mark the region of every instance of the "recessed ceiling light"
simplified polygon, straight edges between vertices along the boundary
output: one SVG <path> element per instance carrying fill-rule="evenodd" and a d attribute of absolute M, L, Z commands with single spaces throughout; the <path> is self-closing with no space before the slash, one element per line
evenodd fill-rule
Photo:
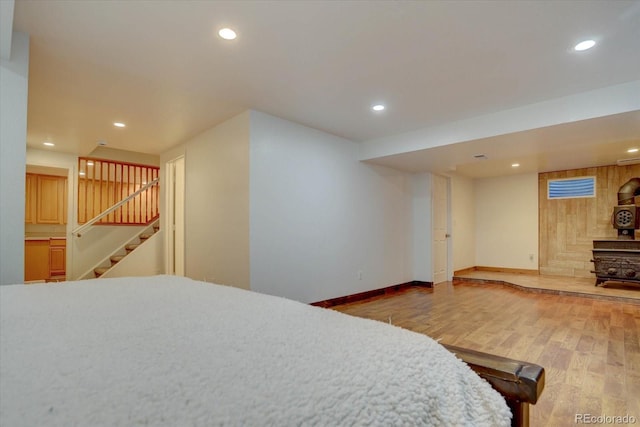
<path fill-rule="evenodd" d="M 372 106 L 372 110 L 378 112 L 383 111 L 385 108 L 386 107 L 382 104 L 377 104 Z"/>
<path fill-rule="evenodd" d="M 630 148 L 632 149 L 628 149 L 627 152 L 630 153 L 635 153 L 639 151 L 639 149 L 637 148 Z"/>
<path fill-rule="evenodd" d="M 93 166 L 94 164 L 94 162 L 92 161 L 87 161 L 87 166 Z"/>
<path fill-rule="evenodd" d="M 516 168 L 520 166 L 520 164 L 518 163 L 513 163 L 511 166 L 514 168 Z"/>
<path fill-rule="evenodd" d="M 79 174 L 81 176 L 85 176 L 86 175 L 84 171 L 80 171 Z"/>
<path fill-rule="evenodd" d="M 227 40 L 232 40 L 236 39 L 237 35 L 235 31 L 229 28 L 223 28 L 218 31 L 219 36 L 224 39 Z"/>
<path fill-rule="evenodd" d="M 55 146 L 55 144 L 51 142 L 45 141 L 47 142 L 43 142 L 43 145 L 51 147 Z"/>
<path fill-rule="evenodd" d="M 126 126 L 124 123 L 120 122 L 115 122 L 112 124 L 116 127 L 123 128 Z"/>
<path fill-rule="evenodd" d="M 578 51 L 582 51 L 587 50 L 595 46 L 596 42 L 593 40 L 586 40 L 581 42 L 574 46 L 574 50 Z"/>

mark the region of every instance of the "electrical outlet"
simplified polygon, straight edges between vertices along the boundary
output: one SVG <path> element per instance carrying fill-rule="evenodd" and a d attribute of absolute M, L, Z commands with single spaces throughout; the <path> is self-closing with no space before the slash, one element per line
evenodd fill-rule
<path fill-rule="evenodd" d="M 357 272 L 357 276 L 358 280 L 362 280 L 362 276 L 363 274 L 362 270 L 360 270 Z"/>
<path fill-rule="evenodd" d="M 529 259 L 532 263 L 534 260 L 534 254 L 529 254 Z"/>

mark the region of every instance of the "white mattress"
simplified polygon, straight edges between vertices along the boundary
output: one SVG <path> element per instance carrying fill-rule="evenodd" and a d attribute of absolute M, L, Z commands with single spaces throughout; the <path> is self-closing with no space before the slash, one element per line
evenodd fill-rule
<path fill-rule="evenodd" d="M 372 425 L 509 426 L 511 415 L 502 397 L 465 365 L 432 339 L 397 327 L 287 300 L 232 288 L 168 276 L 144 278 L 103 279 L 51 284 L 0 286 L 0 426 L 297 426 Z"/>

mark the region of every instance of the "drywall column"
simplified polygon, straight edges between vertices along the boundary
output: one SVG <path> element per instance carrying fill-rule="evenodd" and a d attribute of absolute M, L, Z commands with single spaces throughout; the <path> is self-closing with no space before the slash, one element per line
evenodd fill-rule
<path fill-rule="evenodd" d="M 453 271 L 469 268 L 476 266 L 476 230 L 474 185 L 474 181 L 468 178 L 454 175 L 451 179 L 452 249 L 453 263 Z"/>
<path fill-rule="evenodd" d="M 10 59 L 0 59 L 0 166 L 1 173 L 0 182 L 0 204 L 2 208 L 0 216 L 0 284 L 4 285 L 24 282 L 24 238 L 26 151 L 27 105 L 29 57 L 29 35 L 14 31 L 12 38 Z"/>
<path fill-rule="evenodd" d="M 226 121 L 185 143 L 185 272 L 188 277 L 248 289 L 250 285 L 249 246 L 249 112 L 248 111 Z"/>
<path fill-rule="evenodd" d="M 474 182 L 476 213 L 476 262 L 478 266 L 533 270 L 538 270 L 538 173 L 533 173 L 526 174 L 478 179 Z"/>

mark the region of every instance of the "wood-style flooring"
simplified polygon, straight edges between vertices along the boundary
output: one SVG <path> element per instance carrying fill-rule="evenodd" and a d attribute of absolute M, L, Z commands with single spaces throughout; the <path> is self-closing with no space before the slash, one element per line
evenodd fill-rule
<path fill-rule="evenodd" d="M 531 409 L 531 427 L 551 427 L 575 425 L 576 414 L 590 414 L 594 416 L 633 416 L 640 426 L 640 304 L 585 297 L 528 292 L 504 285 L 487 283 L 447 282 L 436 285 L 433 289 L 413 287 L 366 300 L 335 306 L 336 310 L 356 316 L 383 321 L 427 335 L 444 343 L 536 363 L 546 369 L 546 385 L 541 398 Z"/>

